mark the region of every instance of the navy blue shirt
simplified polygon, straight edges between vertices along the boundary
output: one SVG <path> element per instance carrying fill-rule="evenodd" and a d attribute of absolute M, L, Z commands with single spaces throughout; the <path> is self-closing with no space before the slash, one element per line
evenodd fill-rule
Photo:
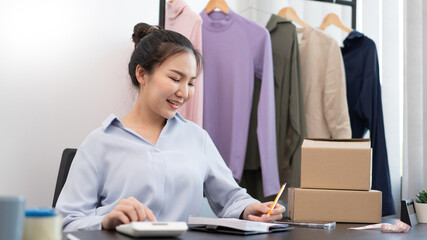
<path fill-rule="evenodd" d="M 378 190 L 382 191 L 382 212 L 383 216 L 395 214 L 395 210 L 392 196 L 388 160 L 384 128 L 381 94 L 381 87 L 379 79 L 379 70 L 376 46 L 373 41 L 361 33 L 354 30 L 349 35 L 344 41 L 344 47 L 341 49 L 345 66 L 348 107 L 353 138 L 362 138 L 367 131 L 370 130 L 371 144 L 373 150 L 372 177 L 372 189 Z"/>

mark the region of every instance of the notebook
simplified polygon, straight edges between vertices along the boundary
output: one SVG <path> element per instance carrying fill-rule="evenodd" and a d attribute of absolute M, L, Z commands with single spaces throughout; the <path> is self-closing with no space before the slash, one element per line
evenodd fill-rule
<path fill-rule="evenodd" d="M 232 218 L 216 218 L 194 217 L 190 216 L 188 220 L 189 229 L 194 230 L 212 232 L 225 233 L 242 235 L 246 235 L 268 233 L 279 231 L 284 231 L 294 229 L 287 224 L 271 223 L 257 222 L 244 220 Z"/>

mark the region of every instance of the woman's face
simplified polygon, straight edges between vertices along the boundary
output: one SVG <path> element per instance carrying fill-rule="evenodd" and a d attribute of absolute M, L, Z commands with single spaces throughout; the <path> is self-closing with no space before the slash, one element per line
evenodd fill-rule
<path fill-rule="evenodd" d="M 137 76 L 140 76 L 139 80 L 141 85 L 140 94 L 143 94 L 143 98 L 144 104 L 155 117 L 159 116 L 164 118 L 169 119 L 175 116 L 177 110 L 189 99 L 194 95 L 195 88 L 194 86 L 196 77 L 197 67 L 196 61 L 194 56 L 191 52 L 186 52 L 173 55 L 155 69 L 151 75 L 145 74 L 138 74 L 138 67 L 137 70 Z"/>

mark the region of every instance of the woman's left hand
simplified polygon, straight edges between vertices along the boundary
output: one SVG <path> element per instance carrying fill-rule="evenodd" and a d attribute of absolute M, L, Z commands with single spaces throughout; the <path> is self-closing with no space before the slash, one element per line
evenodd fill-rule
<path fill-rule="evenodd" d="M 286 209 L 283 205 L 279 204 L 275 204 L 277 205 L 272 210 L 269 215 L 267 214 L 270 209 L 271 205 L 272 207 L 273 202 L 267 202 L 265 203 L 255 203 L 247 206 L 243 212 L 243 219 L 248 220 L 262 222 L 269 222 L 282 219 L 282 213 L 284 213 Z"/>

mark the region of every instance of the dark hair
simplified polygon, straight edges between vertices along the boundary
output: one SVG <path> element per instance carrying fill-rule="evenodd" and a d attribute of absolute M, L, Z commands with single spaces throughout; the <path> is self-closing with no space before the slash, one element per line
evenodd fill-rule
<path fill-rule="evenodd" d="M 132 39 L 135 45 L 135 48 L 133 52 L 128 66 L 129 72 L 132 82 L 135 87 L 139 88 L 140 84 L 136 78 L 135 70 L 139 64 L 147 74 L 152 74 L 155 69 L 169 58 L 169 57 L 179 53 L 189 52 L 193 53 L 196 59 L 197 67 L 197 74 L 199 74 L 202 67 L 202 58 L 200 54 L 186 37 L 176 32 L 168 30 L 164 30 L 157 26 L 153 26 L 143 23 L 139 23 L 134 26 L 134 32 L 132 35 Z"/>

